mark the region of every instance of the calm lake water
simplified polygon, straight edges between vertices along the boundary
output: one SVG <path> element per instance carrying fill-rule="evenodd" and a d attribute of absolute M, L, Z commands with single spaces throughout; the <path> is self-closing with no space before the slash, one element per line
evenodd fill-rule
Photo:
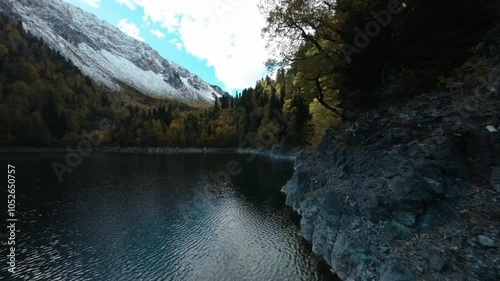
<path fill-rule="evenodd" d="M 4 166 L 8 163 L 16 166 L 18 211 L 17 256 L 17 280 L 186 280 L 220 281 L 257 280 L 329 280 L 299 235 L 299 227 L 292 222 L 291 211 L 285 207 L 280 189 L 292 175 L 292 163 L 267 158 L 228 154 L 212 155 L 152 155 L 96 153 L 86 158 L 73 173 L 64 175 L 64 181 L 60 183 L 51 168 L 52 161 L 64 162 L 65 155 L 19 154 L 0 154 Z M 220 177 L 217 181 L 211 176 L 225 170 L 231 160 L 242 166 L 242 173 L 230 178 Z M 1 242 L 3 255 L 7 247 L 4 235 Z M 2 189 L 2 199 L 6 195 Z"/>

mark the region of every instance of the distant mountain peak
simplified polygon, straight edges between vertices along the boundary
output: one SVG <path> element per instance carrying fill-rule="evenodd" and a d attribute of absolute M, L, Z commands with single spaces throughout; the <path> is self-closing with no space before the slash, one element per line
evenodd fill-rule
<path fill-rule="evenodd" d="M 41 38 L 52 48 L 71 60 L 85 74 L 109 88 L 119 90 L 124 84 L 145 94 L 172 99 L 185 102 L 201 104 L 213 104 L 214 100 L 226 94 L 220 88 L 209 84 L 179 65 L 161 57 L 158 52 L 145 43 L 130 37 L 112 25 L 81 9 L 60 0 L 6 0 L 0 7 L 6 13 L 22 21 L 24 29 L 37 37 Z"/>

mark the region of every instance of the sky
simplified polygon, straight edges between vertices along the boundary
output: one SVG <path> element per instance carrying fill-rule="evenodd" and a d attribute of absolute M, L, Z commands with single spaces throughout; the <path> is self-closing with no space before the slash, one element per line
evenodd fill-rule
<path fill-rule="evenodd" d="M 129 36 L 145 42 L 155 49 L 165 58 L 182 66 L 211 84 L 215 84 L 232 93 L 254 86 L 255 82 L 267 74 L 264 63 L 268 56 L 265 47 L 265 41 L 261 37 L 261 30 L 264 25 L 264 18 L 259 12 L 257 6 L 260 0 L 63 0 L 89 12 L 117 27 Z"/>

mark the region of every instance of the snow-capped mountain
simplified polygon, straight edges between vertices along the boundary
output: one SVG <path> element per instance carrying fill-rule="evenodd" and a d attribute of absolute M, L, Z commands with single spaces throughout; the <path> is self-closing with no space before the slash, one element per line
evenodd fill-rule
<path fill-rule="evenodd" d="M 88 76 L 112 89 L 120 89 L 123 85 L 127 85 L 146 94 L 165 97 L 181 101 L 205 104 L 212 104 L 216 97 L 221 97 L 225 93 L 218 87 L 209 85 L 200 78 L 182 67 L 161 57 L 158 53 L 145 43 L 130 37 L 122 32 L 117 28 L 80 9 L 61 0 L 0 0 L 0 10 L 21 20 L 25 29 L 36 37 L 40 37 L 52 48 L 58 51 L 64 56 L 69 59 Z"/>

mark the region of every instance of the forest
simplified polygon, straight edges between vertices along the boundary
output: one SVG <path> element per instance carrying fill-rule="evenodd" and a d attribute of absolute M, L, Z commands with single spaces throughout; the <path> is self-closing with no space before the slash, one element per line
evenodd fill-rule
<path fill-rule="evenodd" d="M 23 31 L 21 22 L 14 22 L 3 16 L 0 21 L 0 139 L 0 145 L 47 146 L 58 146 L 74 143 L 93 135 L 104 135 L 103 145 L 138 146 L 205 147 L 269 146 L 281 142 L 293 145 L 303 145 L 308 141 L 306 132 L 303 130 L 310 118 L 308 104 L 298 95 L 293 95 L 285 91 L 286 77 L 281 70 L 277 81 L 267 78 L 257 82 L 255 88 L 245 89 L 234 98 L 228 95 L 216 100 L 212 107 L 195 107 L 143 95 L 125 87 L 123 91 L 112 91 L 96 84 L 58 53 L 54 52 L 38 39 Z M 108 124 L 104 131 L 100 125 L 104 119 Z"/>
<path fill-rule="evenodd" d="M 121 91 L 113 91 L 96 84 L 58 53 L 46 46 L 42 40 L 34 37 L 24 31 L 21 23 L 4 16 L 0 17 L 0 145 L 47 146 L 60 146 L 74 143 L 93 135 L 104 136 L 102 145 L 138 146 L 199 147 L 270 147 L 275 144 L 291 147 L 316 145 L 325 129 L 332 126 L 341 128 L 381 100 L 410 97 L 442 85 L 442 73 L 449 72 L 467 57 L 467 53 L 479 40 L 482 32 L 498 21 L 498 1 L 487 0 L 471 1 L 447 1 L 413 0 L 367 1 L 345 0 L 332 1 L 270 0 L 259 6 L 266 20 L 263 36 L 267 38 L 272 56 L 266 65 L 277 76 L 264 78 L 235 96 L 228 95 L 216 100 L 212 107 L 197 107 L 144 95 L 124 86 Z M 108 124 L 104 130 L 101 125 L 104 119 Z"/>

